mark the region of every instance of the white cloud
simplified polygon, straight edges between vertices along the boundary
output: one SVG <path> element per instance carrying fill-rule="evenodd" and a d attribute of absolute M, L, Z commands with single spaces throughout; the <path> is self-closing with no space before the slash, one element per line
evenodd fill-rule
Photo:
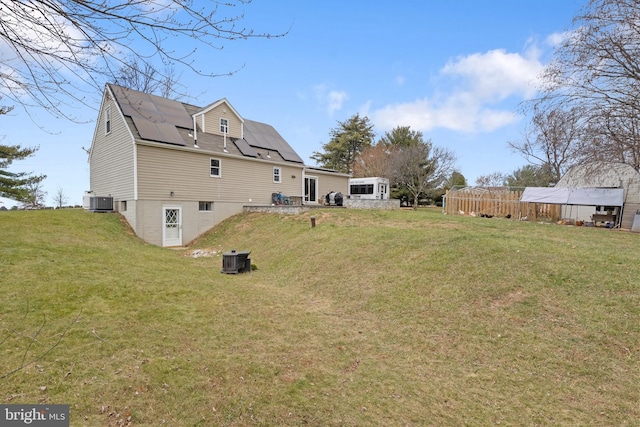
<path fill-rule="evenodd" d="M 428 131 L 435 128 L 444 128 L 461 132 L 490 132 L 514 122 L 520 119 L 513 112 L 506 110 L 496 110 L 488 108 L 479 108 L 478 103 L 467 101 L 465 96 L 452 96 L 443 103 L 437 105 L 428 99 L 421 99 L 408 103 L 390 105 L 372 113 L 372 119 L 377 127 L 388 130 L 398 126 L 409 126 L 414 130 Z"/>
<path fill-rule="evenodd" d="M 558 46 L 571 37 L 573 33 L 569 31 L 564 31 L 566 32 L 559 32 L 553 33 L 547 37 L 545 41 L 549 46 L 554 47 Z"/>
<path fill-rule="evenodd" d="M 340 91 L 331 90 L 327 95 L 328 107 L 328 111 L 331 116 L 334 112 L 342 109 L 343 102 L 347 100 L 348 96 L 346 92 Z"/>
<path fill-rule="evenodd" d="M 522 95 L 530 98 L 536 91 L 532 84 L 542 70 L 543 66 L 536 57 L 529 57 L 514 53 L 508 53 L 503 50 L 493 50 L 482 54 L 478 53 L 459 58 L 454 62 L 450 62 L 440 71 L 444 75 L 462 77 L 465 81 L 466 89 L 479 97 L 483 101 L 502 100 L 513 95 Z"/>
<path fill-rule="evenodd" d="M 325 109 L 330 116 L 335 112 L 341 110 L 345 101 L 349 99 L 347 92 L 329 89 L 328 85 L 323 83 L 315 86 L 314 91 L 316 100 L 321 107 L 321 108 Z"/>
<path fill-rule="evenodd" d="M 443 128 L 463 132 L 490 132 L 519 120 L 518 116 L 513 113 L 513 105 L 506 106 L 502 103 L 515 97 L 518 101 L 529 98 L 535 94 L 535 80 L 544 67 L 539 58 L 541 52 L 534 46 L 530 46 L 524 54 L 508 53 L 503 50 L 496 50 L 459 57 L 446 64 L 440 71 L 438 82 L 440 90 L 436 95 L 412 101 L 387 106 L 372 113 L 372 119 L 378 127 L 387 130 L 397 126 L 409 126 L 415 130 L 428 131 L 435 128 Z"/>
<path fill-rule="evenodd" d="M 406 81 L 405 77 L 401 75 L 398 75 L 395 80 L 396 85 L 400 86 L 404 86 L 404 85 Z"/>

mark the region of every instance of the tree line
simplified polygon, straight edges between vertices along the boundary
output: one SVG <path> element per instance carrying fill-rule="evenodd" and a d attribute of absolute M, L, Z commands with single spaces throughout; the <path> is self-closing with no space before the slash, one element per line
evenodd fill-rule
<path fill-rule="evenodd" d="M 539 89 L 539 96 L 521 105 L 521 111 L 530 117 L 529 125 L 521 140 L 510 142 L 509 146 L 533 164 L 545 168 L 554 183 L 572 166 L 582 164 L 598 165 L 602 162 L 616 162 L 632 166 L 636 171 L 640 171 L 640 0 L 589 0 L 574 17 L 572 28 L 565 33 L 561 43 L 555 48 L 552 60 L 541 75 Z"/>
<path fill-rule="evenodd" d="M 575 16 L 571 29 L 564 33 L 562 40 L 554 49 L 552 60 L 540 76 L 537 97 L 522 103 L 518 110 L 529 119 L 521 139 L 507 142 L 508 147 L 525 158 L 528 164 L 508 174 L 494 172 L 477 178 L 476 186 L 553 186 L 572 166 L 590 164 L 596 169 L 604 162 L 625 163 L 640 172 L 640 0 L 588 0 Z M 398 188 L 405 188 L 415 197 L 421 192 L 450 184 L 454 176 L 462 185 L 466 183 L 453 166 L 454 154 L 435 146 L 420 133 L 405 127 L 398 127 L 387 133 L 375 145 L 368 121 L 356 115 L 331 132 L 331 141 L 323 146 L 325 153 L 314 153 L 312 158 L 323 166 L 360 176 L 384 176 L 390 178 Z"/>
<path fill-rule="evenodd" d="M 398 126 L 386 132 L 376 141 L 376 136 L 369 118 L 356 114 L 344 121 L 338 121 L 338 125 L 330 131 L 330 141 L 322 145 L 323 151 L 315 151 L 311 157 L 319 166 L 358 177 L 384 177 L 390 180 L 392 198 L 408 200 L 414 207 L 423 199 L 438 202 L 449 189 L 455 186 L 467 186 L 467 181 L 463 174 L 456 168 L 456 153 L 446 148 L 435 145 L 431 139 L 426 139 L 422 132 L 413 130 L 408 126 Z M 554 182 L 554 177 L 547 166 L 525 165 L 508 175 L 498 172 L 478 177 L 475 184 L 488 187 L 497 186 L 523 187 L 528 186 L 546 186 Z"/>
<path fill-rule="evenodd" d="M 404 127 L 398 126 L 374 143 L 375 133 L 368 117 L 357 114 L 344 121 L 338 122 L 338 126 L 330 131 L 331 138 L 323 147 L 323 152 L 314 152 L 311 157 L 319 166 L 340 172 L 351 174 L 355 177 L 384 177 L 389 179 L 393 198 L 407 198 L 416 206 L 421 197 L 428 197 L 428 192 L 441 187 L 450 179 L 455 171 L 455 154 L 449 150 L 435 145 L 420 132 L 411 130 L 408 126 Z"/>

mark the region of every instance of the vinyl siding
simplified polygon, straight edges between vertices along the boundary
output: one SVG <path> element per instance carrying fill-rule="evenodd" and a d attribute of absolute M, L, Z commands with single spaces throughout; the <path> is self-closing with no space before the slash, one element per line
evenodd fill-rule
<path fill-rule="evenodd" d="M 205 115 L 197 118 L 201 127 L 202 125 L 205 132 L 220 135 L 224 135 L 220 130 L 220 118 L 226 118 L 229 123 L 229 130 L 227 136 L 239 139 L 243 137 L 242 130 L 242 124 L 241 120 L 226 103 L 222 103 L 205 114 Z M 203 118 L 204 116 L 204 127 L 202 122 Z"/>
<path fill-rule="evenodd" d="M 114 201 L 125 200 L 134 200 L 134 145 L 130 134 L 115 102 L 106 96 L 99 115 L 91 151 L 90 162 L 90 188 L 96 196 L 114 196 Z M 105 136 L 105 111 L 108 106 L 111 111 L 111 132 Z"/>
<path fill-rule="evenodd" d="M 138 144 L 138 195 L 140 200 L 179 200 L 192 201 L 237 202 L 245 204 L 267 204 L 271 202 L 271 193 L 278 192 L 291 196 L 301 196 L 302 166 L 295 166 L 229 156 L 229 157 L 177 148 L 174 149 L 150 145 Z M 210 158 L 215 158 L 221 160 L 221 177 L 210 177 Z M 273 183 L 273 166 L 281 167 L 281 184 Z M 169 195 L 173 190 L 174 196 Z"/>
<path fill-rule="evenodd" d="M 341 192 L 345 198 L 346 198 L 349 193 L 349 176 L 347 175 L 312 170 L 308 170 L 305 175 L 318 177 L 318 197 L 324 198 L 325 195 L 331 192 Z"/>

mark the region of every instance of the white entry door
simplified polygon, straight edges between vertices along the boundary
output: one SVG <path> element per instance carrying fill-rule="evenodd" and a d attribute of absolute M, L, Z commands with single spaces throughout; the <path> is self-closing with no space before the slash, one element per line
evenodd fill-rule
<path fill-rule="evenodd" d="M 182 222 L 181 207 L 163 207 L 163 246 L 182 246 Z"/>
<path fill-rule="evenodd" d="M 305 177 L 305 192 L 304 201 L 311 203 L 317 203 L 317 177 Z"/>

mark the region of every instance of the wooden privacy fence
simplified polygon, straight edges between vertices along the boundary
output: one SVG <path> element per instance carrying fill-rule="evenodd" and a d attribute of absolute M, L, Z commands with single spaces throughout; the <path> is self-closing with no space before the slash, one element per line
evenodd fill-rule
<path fill-rule="evenodd" d="M 443 213 L 450 214 L 495 217 L 535 220 L 542 219 L 556 221 L 560 218 L 561 206 L 556 205 L 523 202 L 519 202 L 524 189 L 504 187 L 494 188 L 471 187 L 455 188 L 446 192 L 443 198 Z"/>

